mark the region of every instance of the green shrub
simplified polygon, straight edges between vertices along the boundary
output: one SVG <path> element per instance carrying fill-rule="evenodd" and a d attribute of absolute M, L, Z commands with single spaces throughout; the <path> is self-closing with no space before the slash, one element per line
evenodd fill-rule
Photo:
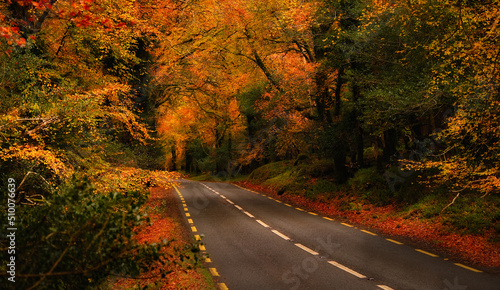
<path fill-rule="evenodd" d="M 377 204 L 385 204 L 391 201 L 393 195 L 387 186 L 387 182 L 383 176 L 378 172 L 374 166 L 369 168 L 364 168 L 357 171 L 353 178 L 348 181 L 348 185 L 354 193 L 361 196 L 365 198 L 372 203 Z"/>
<path fill-rule="evenodd" d="M 135 242 L 133 229 L 148 220 L 140 211 L 140 207 L 145 203 L 147 196 L 137 192 L 97 194 L 88 181 L 73 179 L 72 184 L 63 187 L 57 192 L 48 196 L 42 204 L 34 206 L 17 205 L 16 220 L 17 225 L 16 240 L 16 280 L 15 285 L 17 289 L 25 289 L 35 286 L 40 289 L 81 289 L 98 285 L 110 274 L 114 274 L 135 276 L 155 260 L 161 260 L 160 245 L 141 245 Z M 2 261 L 8 261 L 7 250 L 2 250 L 0 256 Z M 6 263 L 0 266 L 1 272 L 6 273 Z M 1 215 L 2 220 L 7 220 L 6 213 L 3 209 Z"/>
<path fill-rule="evenodd" d="M 250 174 L 249 179 L 252 180 L 259 182 L 263 182 L 264 181 L 277 176 L 285 172 L 289 169 L 289 163 L 284 161 L 279 161 L 281 162 L 275 162 L 267 164 L 256 169 Z"/>
<path fill-rule="evenodd" d="M 461 196 L 456 199 L 455 203 L 447 208 L 443 213 L 445 215 L 444 222 L 466 233 L 480 233 L 487 229 L 493 227 L 500 216 L 500 209 L 498 199 L 493 198 L 487 199 L 479 198 L 475 196 Z"/>

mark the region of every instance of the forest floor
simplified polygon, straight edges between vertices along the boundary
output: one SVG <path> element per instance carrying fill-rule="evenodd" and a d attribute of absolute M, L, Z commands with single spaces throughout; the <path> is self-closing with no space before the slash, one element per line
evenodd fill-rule
<path fill-rule="evenodd" d="M 160 243 L 165 239 L 171 241 L 163 250 L 165 254 L 169 257 L 165 265 L 160 265 L 136 278 L 110 278 L 109 283 L 109 289 L 215 289 L 210 273 L 201 264 L 197 259 L 198 257 L 195 248 L 194 242 L 183 223 L 183 217 L 172 190 L 159 187 L 150 188 L 150 196 L 144 208 L 151 220 L 151 224 L 140 227 L 136 230 L 137 234 L 136 239 L 141 243 Z"/>
<path fill-rule="evenodd" d="M 399 207 L 395 204 L 380 206 L 367 203 L 363 200 L 356 200 L 351 196 L 334 198 L 328 197 L 311 199 L 300 195 L 284 194 L 278 194 L 278 189 L 248 181 L 233 182 L 242 187 L 258 191 L 291 204 L 344 222 L 348 222 L 359 227 L 369 228 L 381 234 L 395 238 L 404 243 L 433 252 L 455 262 L 459 262 L 490 273 L 500 273 L 500 244 L 491 240 L 495 234 L 493 230 L 482 235 L 460 234 L 452 231 L 442 223 L 439 218 L 432 219 L 423 219 L 417 216 L 415 217 L 401 216 Z M 356 210 L 345 210 L 345 203 L 358 205 Z"/>

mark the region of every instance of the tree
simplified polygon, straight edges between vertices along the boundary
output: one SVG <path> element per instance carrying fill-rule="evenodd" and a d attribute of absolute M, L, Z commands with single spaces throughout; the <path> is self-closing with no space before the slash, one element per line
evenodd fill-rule
<path fill-rule="evenodd" d="M 16 284 L 24 288 L 54 286 L 62 287 L 96 285 L 107 275 L 116 273 L 137 275 L 138 270 L 145 267 L 149 259 L 159 259 L 158 246 L 138 245 L 133 238 L 133 229 L 146 219 L 137 212 L 145 197 L 147 185 L 158 183 L 154 180 L 169 180 L 176 175 L 148 171 L 135 167 L 139 163 L 131 152 L 137 147 L 153 143 L 149 129 L 139 116 L 135 93 L 132 87 L 136 81 L 137 66 L 143 64 L 138 41 L 152 25 L 140 17 L 139 2 L 123 1 L 29 1 L 13 0 L 0 3 L 0 94 L 0 174 L 2 185 L 8 180 L 15 180 L 17 190 L 15 197 L 18 225 L 23 227 L 23 234 L 16 241 L 19 250 L 26 254 L 16 273 L 21 280 Z M 7 250 L 2 248 L 2 259 L 6 257 Z M 7 210 L 1 210 L 2 218 L 6 218 Z M 4 192 L 2 198 L 7 199 Z"/>

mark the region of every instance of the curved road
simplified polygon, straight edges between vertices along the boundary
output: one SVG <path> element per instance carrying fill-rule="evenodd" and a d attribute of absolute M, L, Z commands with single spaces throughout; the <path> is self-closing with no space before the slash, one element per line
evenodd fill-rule
<path fill-rule="evenodd" d="M 432 253 L 410 247 L 397 241 L 385 238 L 379 235 L 302 210 L 265 196 L 227 183 L 196 182 L 183 180 L 177 190 L 188 223 L 195 237 L 202 240 L 202 250 L 206 250 L 209 256 L 207 265 L 221 289 L 241 289 L 340 289 L 344 290 L 379 289 L 418 289 L 479 290 L 500 289 L 500 277 L 445 259 Z"/>

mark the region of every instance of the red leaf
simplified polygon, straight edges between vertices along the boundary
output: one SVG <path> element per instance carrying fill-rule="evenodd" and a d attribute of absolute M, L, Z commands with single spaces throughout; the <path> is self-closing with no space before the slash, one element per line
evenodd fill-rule
<path fill-rule="evenodd" d="M 24 38 L 19 38 L 21 39 L 17 40 L 17 45 L 21 47 L 24 47 L 26 44 L 26 39 Z"/>

